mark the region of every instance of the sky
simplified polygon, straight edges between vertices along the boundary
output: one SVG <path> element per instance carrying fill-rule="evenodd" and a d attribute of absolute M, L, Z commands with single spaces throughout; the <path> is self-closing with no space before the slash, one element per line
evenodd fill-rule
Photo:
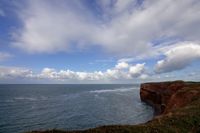
<path fill-rule="evenodd" d="M 45 83 L 43 84 L 54 83 L 72 84 L 81 83 L 134 83 L 177 80 L 200 81 L 200 2 L 199 0 L 108 0 L 0 0 L 0 83 L 9 83 L 13 84 L 18 83 Z"/>

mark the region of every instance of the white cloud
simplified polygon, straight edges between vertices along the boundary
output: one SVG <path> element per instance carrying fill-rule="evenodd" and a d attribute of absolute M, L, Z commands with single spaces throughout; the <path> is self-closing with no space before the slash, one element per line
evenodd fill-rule
<path fill-rule="evenodd" d="M 44 68 L 41 73 L 39 77 L 42 78 L 57 78 L 57 73 L 55 69 L 49 68 Z"/>
<path fill-rule="evenodd" d="M 41 70 L 42 71 L 37 73 L 30 69 L 19 67 L 14 67 L 0 66 L 0 82 L 3 83 L 14 83 L 16 80 L 16 83 L 23 83 L 23 81 L 26 81 L 26 83 L 125 83 L 144 82 L 170 80 L 178 80 L 182 79 L 184 80 L 188 80 L 189 75 L 189 79 L 197 81 L 199 78 L 198 73 L 199 73 L 198 69 L 196 70 L 188 71 L 191 73 L 179 73 L 178 75 L 173 73 L 167 74 L 151 74 L 147 72 L 147 69 L 145 69 L 145 63 L 141 63 L 143 64 L 129 64 L 129 69 L 121 69 L 111 68 L 104 71 L 85 72 L 83 71 L 74 71 L 66 69 L 67 70 L 58 70 L 51 68 L 45 68 Z"/>
<path fill-rule="evenodd" d="M 128 57 L 130 58 L 122 58 L 117 61 L 119 62 L 130 62 L 135 61 L 135 58 L 134 58 Z"/>
<path fill-rule="evenodd" d="M 12 55 L 8 53 L 4 52 L 0 52 L 0 61 L 3 61 L 8 59 L 12 57 Z"/>
<path fill-rule="evenodd" d="M 44 79 L 62 80 L 74 80 L 78 81 L 91 80 L 91 81 L 94 80 L 99 80 L 103 79 L 104 74 L 100 71 L 90 72 L 81 72 L 77 71 L 65 70 L 56 71 L 55 69 L 51 68 L 44 68 L 41 73 L 42 74 L 37 74 L 37 77 L 41 79 L 41 78 Z"/>
<path fill-rule="evenodd" d="M 126 79 L 131 79 L 132 78 L 128 72 L 126 71 L 115 69 L 108 69 L 104 74 L 104 78 L 108 79 L 109 80 L 118 80 L 123 79 L 121 80 L 125 79 L 128 80 Z"/>
<path fill-rule="evenodd" d="M 116 13 L 121 13 L 119 12 L 127 11 L 128 8 L 129 10 L 131 5 L 132 6 L 138 1 L 136 0 L 117 0 L 114 6 L 114 9 Z"/>
<path fill-rule="evenodd" d="M 155 67 L 155 71 L 158 73 L 170 72 L 173 71 L 182 69 L 186 67 L 192 63 L 194 61 L 198 59 L 200 59 L 200 44 L 193 43 L 187 42 L 182 42 L 184 43 L 179 43 L 171 46 L 170 49 L 169 49 L 164 53 L 165 57 L 164 59 L 158 61 Z"/>
<path fill-rule="evenodd" d="M 34 73 L 32 70 L 24 68 L 16 67 L 0 67 L 0 78 L 3 79 L 17 79 L 21 78 L 24 79 L 41 80 L 43 79 L 44 80 L 63 81 L 98 81 L 102 83 L 104 82 L 111 81 L 116 81 L 120 80 L 121 81 L 126 80 L 137 79 L 143 79 L 147 78 L 147 74 L 145 74 L 144 69 L 144 63 L 142 64 L 131 65 L 130 70 L 129 72 L 128 69 L 130 65 L 125 63 L 126 64 L 122 65 L 118 68 L 115 67 L 107 70 L 103 72 L 102 71 L 86 72 L 75 71 L 67 70 L 58 70 L 51 68 L 46 68 L 42 69 L 40 73 Z"/>
<path fill-rule="evenodd" d="M 10 78 L 8 79 L 12 78 L 10 79 L 17 78 L 32 78 L 33 76 L 33 72 L 31 70 L 24 68 L 14 67 L 10 67 L 0 66 L 0 78 Z"/>
<path fill-rule="evenodd" d="M 75 10 L 71 7 L 65 4 L 64 6 L 62 2 L 60 4 L 55 1 L 53 3 L 43 0 L 45 1 L 29 1 L 29 7 L 26 9 L 19 12 L 21 20 L 24 24 L 23 28 L 18 31 L 19 36 L 16 37 L 17 41 L 14 44 L 15 46 L 32 53 L 37 52 L 42 53 L 42 52 L 46 53 L 50 53 L 60 51 L 68 51 L 72 47 L 74 47 L 75 42 L 80 43 L 84 42 L 86 39 L 87 41 L 90 33 L 95 31 L 90 31 L 90 29 L 93 29 L 93 24 L 90 24 L 90 22 L 87 22 L 88 17 L 81 14 L 77 14 Z M 79 9 L 82 10 L 84 9 Z"/>
<path fill-rule="evenodd" d="M 146 74 L 143 74 L 138 77 L 143 80 L 144 80 L 148 78 L 150 76 Z"/>
<path fill-rule="evenodd" d="M 38 52 L 41 53 L 49 53 L 63 51 L 68 51 L 71 49 L 76 48 L 90 47 L 94 45 L 98 45 L 106 51 L 120 55 L 127 55 L 145 57 L 152 55 L 154 51 L 154 46 L 152 46 L 151 41 L 164 36 L 169 37 L 173 36 L 192 41 L 199 40 L 200 32 L 197 27 L 199 26 L 200 20 L 200 14 L 199 10 L 200 2 L 193 0 L 178 0 L 156 1 L 152 0 L 144 1 L 142 5 L 138 6 L 136 0 L 119 0 L 115 1 L 111 0 L 104 0 L 97 2 L 103 11 L 99 14 L 105 16 L 104 18 L 99 17 L 84 5 L 83 2 L 77 1 L 61 1 L 57 2 L 47 1 L 28 1 L 30 2 L 24 10 L 19 12 L 21 20 L 24 25 L 18 32 L 14 45 L 19 48 L 32 53 Z"/>
<path fill-rule="evenodd" d="M 68 70 L 64 71 L 66 70 L 60 70 L 58 73 L 58 74 L 61 80 L 62 79 L 76 79 L 77 77 L 76 73 L 74 71 Z"/>
<path fill-rule="evenodd" d="M 129 67 L 129 64 L 125 62 L 120 62 L 114 67 L 117 69 L 125 69 Z"/>
<path fill-rule="evenodd" d="M 109 69 L 104 72 L 99 71 L 89 72 L 82 72 L 78 71 L 64 70 L 57 71 L 54 69 L 44 68 L 41 73 L 38 77 L 41 78 L 53 79 L 58 80 L 56 79 L 64 80 L 68 80 L 87 81 L 95 81 L 102 80 L 100 81 L 109 80 L 126 79 L 127 79 L 127 76 L 125 72 L 115 69 Z"/>
<path fill-rule="evenodd" d="M 143 64 L 137 64 L 133 66 L 132 65 L 129 69 L 129 72 L 132 76 L 137 77 L 144 73 L 145 69 L 145 63 L 141 63 Z"/>

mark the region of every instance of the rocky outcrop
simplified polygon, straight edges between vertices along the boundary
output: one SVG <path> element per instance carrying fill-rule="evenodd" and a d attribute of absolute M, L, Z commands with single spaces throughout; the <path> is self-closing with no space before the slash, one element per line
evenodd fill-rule
<path fill-rule="evenodd" d="M 141 100 L 145 102 L 153 107 L 154 107 L 155 111 L 155 115 L 158 115 L 164 113 L 168 103 L 173 94 L 175 94 L 178 90 L 182 89 L 185 85 L 186 84 L 182 81 L 175 81 L 173 82 L 168 82 L 150 83 L 145 83 L 141 84 L 140 90 L 140 94 Z"/>

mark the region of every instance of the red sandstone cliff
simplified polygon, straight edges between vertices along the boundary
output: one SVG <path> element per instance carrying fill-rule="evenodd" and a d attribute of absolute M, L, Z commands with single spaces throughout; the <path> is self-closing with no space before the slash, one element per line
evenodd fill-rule
<path fill-rule="evenodd" d="M 189 91 L 189 93 L 181 92 L 181 91 L 184 87 L 184 91 L 187 86 L 190 86 L 190 90 L 192 86 L 187 83 L 182 81 L 174 81 L 172 82 L 167 82 L 151 83 L 147 83 L 141 84 L 140 94 L 141 100 L 154 107 L 155 111 L 155 115 L 165 114 L 171 111 L 172 109 L 179 108 L 186 105 L 187 104 L 191 101 L 193 97 L 199 95 L 199 91 Z"/>

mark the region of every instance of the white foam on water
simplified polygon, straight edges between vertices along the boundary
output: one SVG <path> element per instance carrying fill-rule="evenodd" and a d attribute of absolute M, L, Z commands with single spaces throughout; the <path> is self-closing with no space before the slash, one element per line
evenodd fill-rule
<path fill-rule="evenodd" d="M 140 89 L 136 87 L 134 88 L 126 88 L 112 89 L 99 90 L 95 90 L 89 92 L 91 93 L 106 93 L 119 92 L 124 92 Z"/>
<path fill-rule="evenodd" d="M 13 99 L 18 100 L 24 100 L 33 101 L 37 101 L 38 99 L 37 98 L 29 97 L 16 97 Z"/>
<path fill-rule="evenodd" d="M 15 100 L 21 100 L 34 101 L 43 100 L 47 100 L 49 98 L 44 96 L 32 97 L 24 97 L 20 96 L 22 97 L 16 97 L 12 99 Z"/>

